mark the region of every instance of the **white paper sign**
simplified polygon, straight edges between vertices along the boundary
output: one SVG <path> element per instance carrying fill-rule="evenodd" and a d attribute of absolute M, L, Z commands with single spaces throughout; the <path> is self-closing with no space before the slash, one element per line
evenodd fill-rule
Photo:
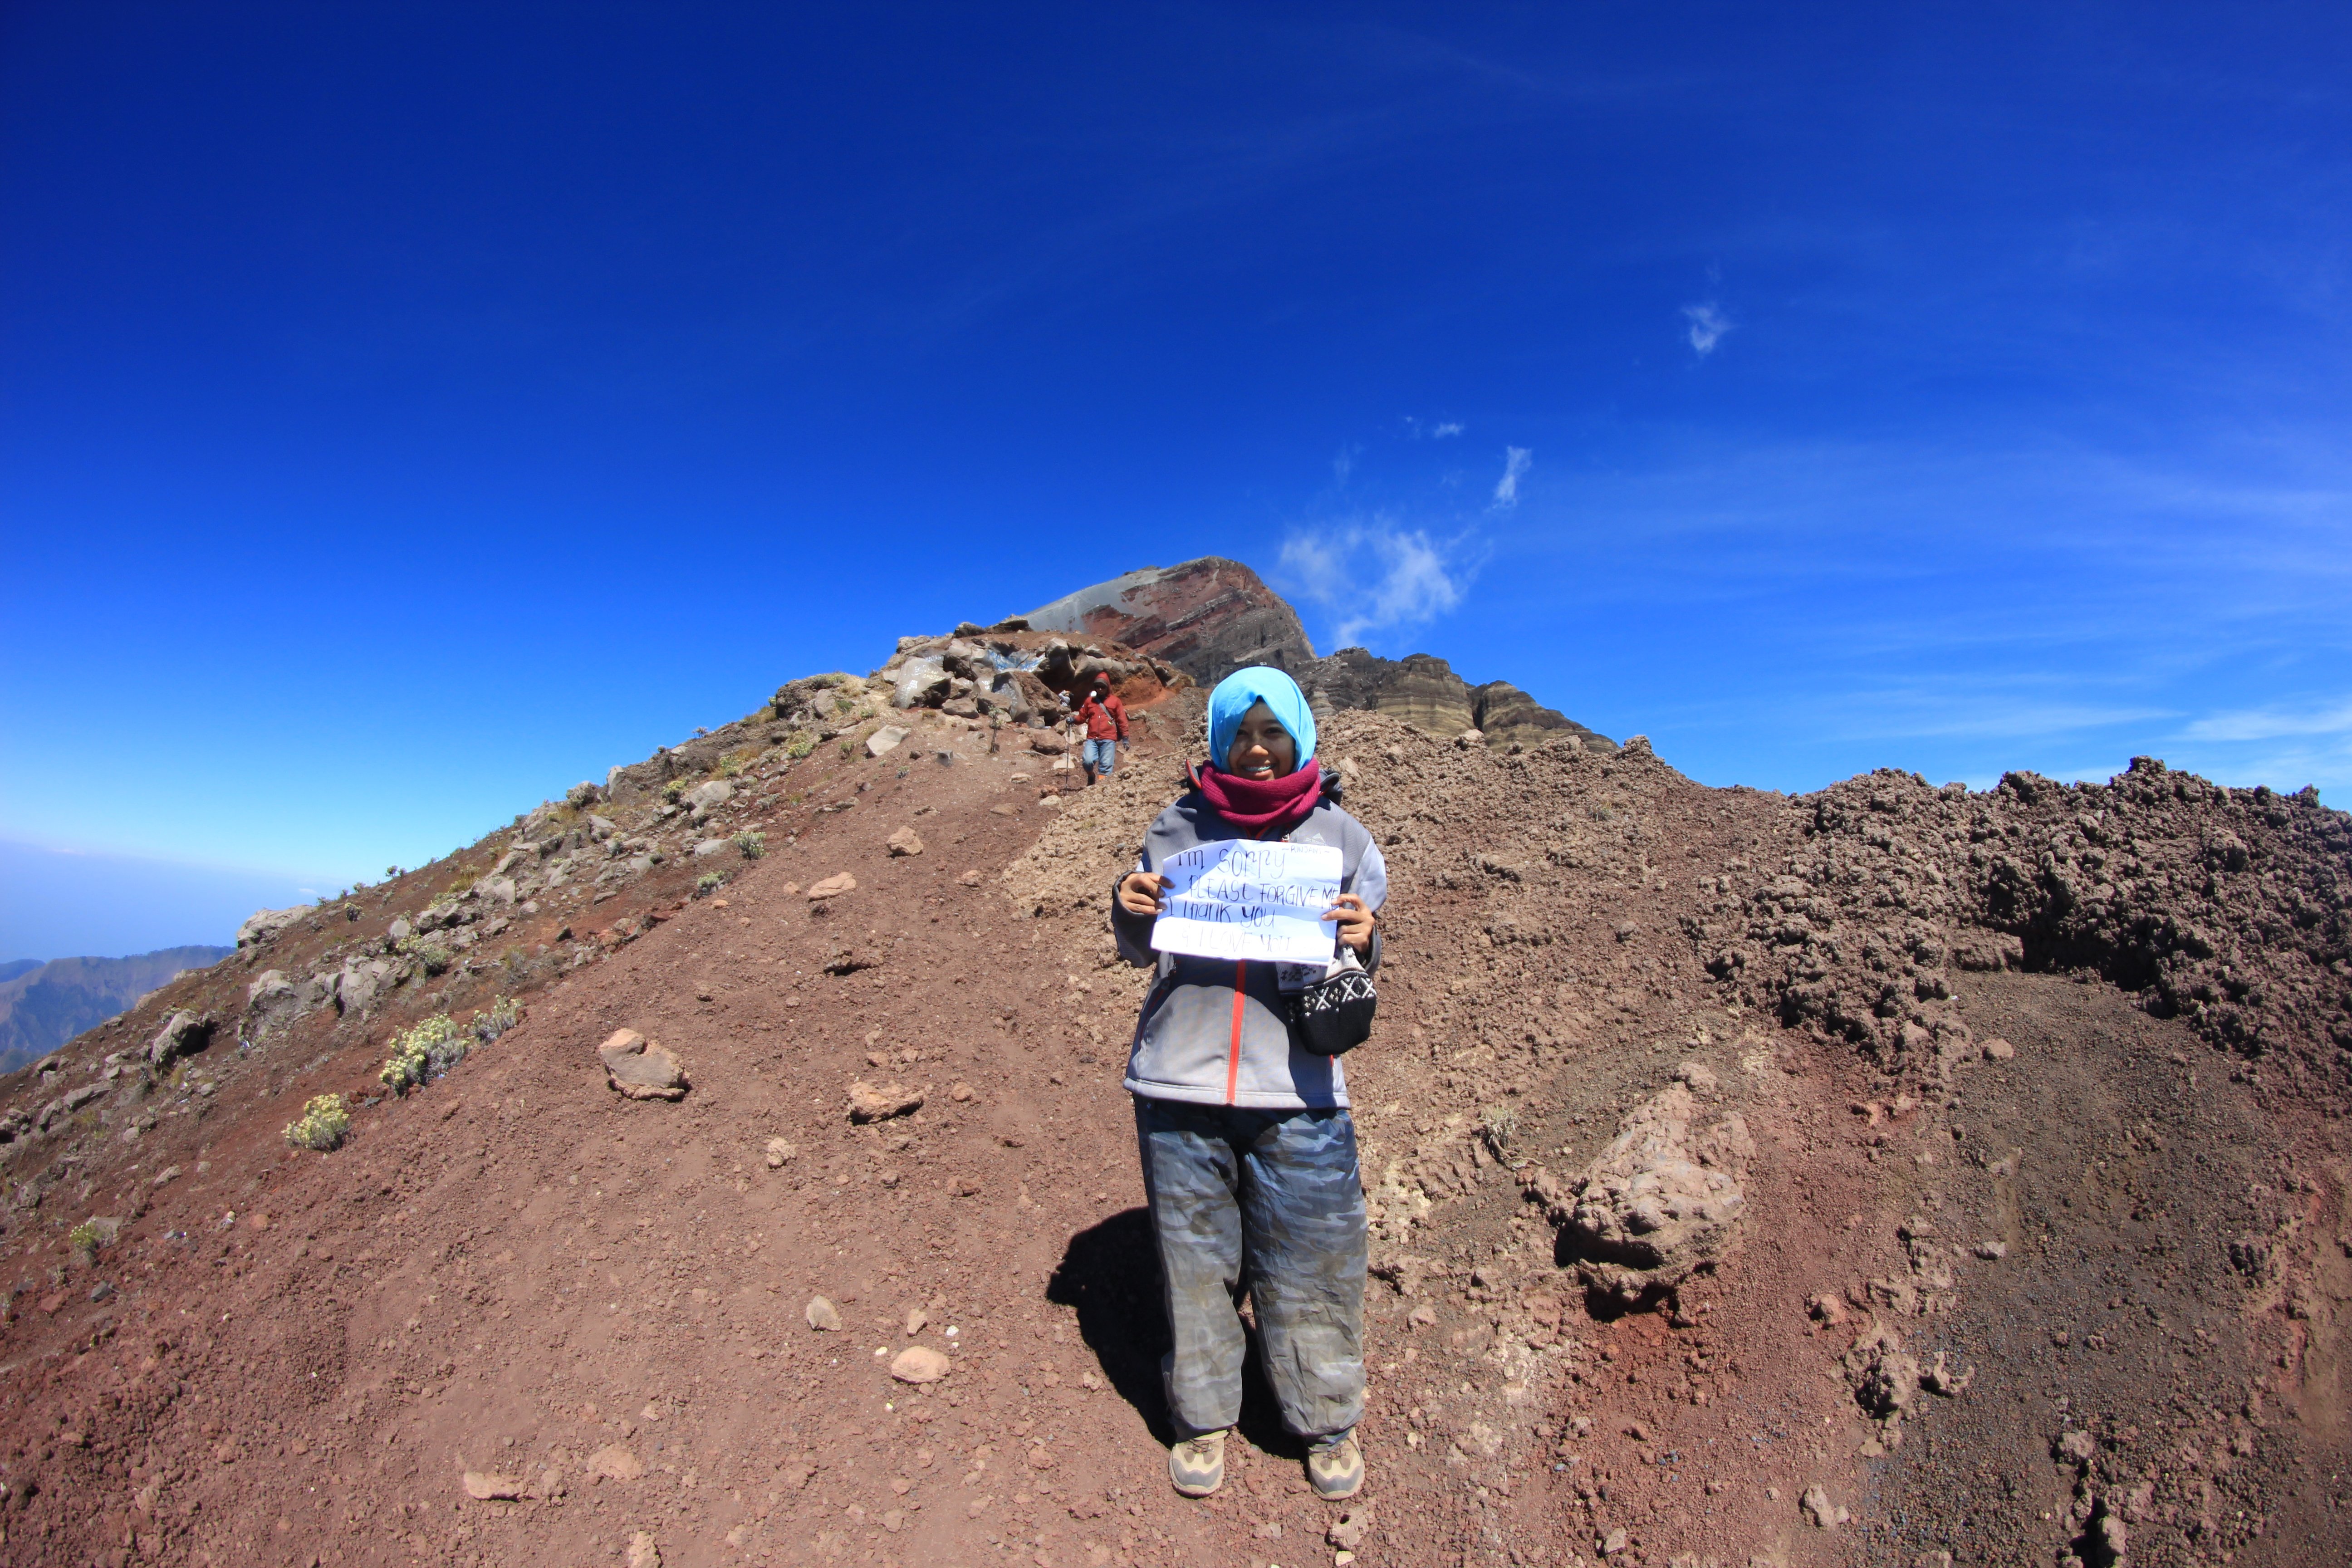
<path fill-rule="evenodd" d="M 1167 905 L 1154 924 L 1151 944 L 1155 950 L 1208 958 L 1324 964 L 1331 959 L 1336 927 L 1321 919 L 1338 896 L 1343 869 L 1341 851 L 1335 846 L 1234 839 L 1200 845 L 1170 857 L 1159 869 L 1171 882 L 1162 893 Z"/>

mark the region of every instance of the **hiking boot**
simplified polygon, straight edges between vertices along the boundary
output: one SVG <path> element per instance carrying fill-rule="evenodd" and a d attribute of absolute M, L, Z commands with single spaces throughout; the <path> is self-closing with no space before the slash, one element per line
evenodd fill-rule
<path fill-rule="evenodd" d="M 1310 1442 L 1306 1461 L 1307 1474 L 1318 1496 L 1328 1500 L 1340 1500 L 1354 1497 L 1363 1485 L 1365 1469 L 1362 1455 L 1352 1428 L 1345 1432 Z"/>
<path fill-rule="evenodd" d="M 1205 1497 L 1218 1490 L 1224 1480 L 1224 1442 L 1228 1432 L 1218 1430 L 1179 1442 L 1169 1450 L 1169 1472 L 1174 1489 L 1188 1497 Z"/>

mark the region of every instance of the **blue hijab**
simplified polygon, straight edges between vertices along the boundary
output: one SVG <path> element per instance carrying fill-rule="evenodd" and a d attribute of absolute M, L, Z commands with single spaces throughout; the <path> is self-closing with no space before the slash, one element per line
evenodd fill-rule
<path fill-rule="evenodd" d="M 1294 766 L 1302 767 L 1316 754 L 1317 729 L 1310 706 L 1294 679 L 1283 671 L 1268 667 L 1255 666 L 1240 668 L 1219 683 L 1209 697 L 1210 765 L 1223 771 L 1244 714 L 1262 700 L 1294 741 L 1297 753 Z"/>

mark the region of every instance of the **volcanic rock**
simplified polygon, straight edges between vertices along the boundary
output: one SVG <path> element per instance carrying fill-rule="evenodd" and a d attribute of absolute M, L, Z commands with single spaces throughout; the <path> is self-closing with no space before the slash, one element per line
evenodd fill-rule
<path fill-rule="evenodd" d="M 682 1098 L 688 1089 L 681 1063 L 674 1054 L 635 1031 L 625 1028 L 613 1033 L 597 1050 L 607 1070 L 609 1086 L 632 1100 L 659 1100 L 674 1101 Z"/>
<path fill-rule="evenodd" d="M 910 1113 L 923 1106 L 925 1096 L 923 1091 L 891 1084 L 876 1087 L 858 1079 L 851 1085 L 848 1094 L 849 1111 L 853 1121 L 864 1123 L 887 1120 Z"/>
<path fill-rule="evenodd" d="M 889 1363 L 889 1375 L 902 1382 L 917 1384 L 932 1383 L 945 1377 L 951 1369 L 950 1358 L 938 1350 L 918 1345 L 900 1352 Z"/>
<path fill-rule="evenodd" d="M 887 849 L 891 857 L 911 857 L 923 855 L 925 846 L 921 838 L 911 826 L 903 826 L 894 831 L 887 839 Z"/>
<path fill-rule="evenodd" d="M 266 942 L 314 910 L 316 906 L 305 904 L 277 910 L 264 910 L 257 911 L 240 926 L 236 938 L 236 946 L 241 950 Z"/>
<path fill-rule="evenodd" d="M 1676 1081 L 1625 1115 L 1616 1139 L 1601 1152 L 1575 1187 L 1571 1206 L 1556 1220 L 1563 1226 L 1562 1241 L 1588 1287 L 1610 1292 L 1629 1302 L 1673 1287 L 1721 1259 L 1746 1204 L 1742 1183 L 1754 1149 L 1741 1116 L 1730 1111 L 1698 1131 L 1692 1127 L 1700 1111 L 1687 1086 Z"/>
<path fill-rule="evenodd" d="M 181 1010 L 172 1014 L 146 1048 L 147 1060 L 154 1067 L 162 1068 L 180 1057 L 199 1050 L 208 1040 L 213 1029 L 213 1020 L 190 1011 Z"/>
<path fill-rule="evenodd" d="M 644 1462 L 629 1449 L 621 1444 L 611 1444 L 590 1455 L 586 1462 L 587 1470 L 590 1475 L 617 1480 L 632 1480 L 643 1478 L 646 1471 Z"/>
<path fill-rule="evenodd" d="M 1028 614 L 1031 629 L 1118 642 L 1164 659 L 1204 686 L 1245 665 L 1261 664 L 1296 671 L 1316 658 L 1297 614 L 1244 563 L 1206 556 L 1167 569 L 1147 568 L 1080 590 Z"/>
<path fill-rule="evenodd" d="M 813 900 L 824 900 L 856 889 L 857 886 L 855 877 L 846 871 L 822 879 L 806 889 L 806 897 Z"/>

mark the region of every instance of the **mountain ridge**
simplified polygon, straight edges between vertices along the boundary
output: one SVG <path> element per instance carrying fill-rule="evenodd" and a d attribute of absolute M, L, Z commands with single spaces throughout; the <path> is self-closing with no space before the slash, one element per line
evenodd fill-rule
<path fill-rule="evenodd" d="M 878 669 L 791 679 L 741 720 L 582 783 L 443 860 L 339 899 L 256 916 L 230 956 L 0 1081 L 0 1530 L 58 1560 L 581 1563 L 965 1562 L 1290 1561 L 1330 1546 L 1407 1568 L 1689 1561 L 1782 1564 L 2231 1561 L 2240 1568 L 2342 1560 L 2350 1125 L 2352 820 L 2305 795 L 2218 787 L 2146 758 L 2105 784 L 2012 774 L 1982 792 L 1881 769 L 1807 795 L 1696 785 L 1635 738 L 1475 742 L 1376 706 L 1334 706 L 1320 751 L 1391 867 L 1378 1028 L 1349 1062 L 1373 1242 L 1366 1309 L 1368 1501 L 1343 1512 L 1302 1494 L 1297 1450 L 1253 1392 L 1227 1453 L 1237 1481 L 1210 1508 L 1167 1492 L 1157 1288 L 1120 1071 L 1146 974 L 1117 963 L 1104 923 L 1111 883 L 1197 753 L 1202 685 L 1149 647 L 1012 620 L 905 640 Z M 1100 668 L 1136 695 L 1136 744 L 1104 784 L 1076 789 L 1058 697 Z M 933 1384 L 892 1375 L 917 1347 L 948 1370 Z"/>
<path fill-rule="evenodd" d="M 225 947 L 194 944 L 118 958 L 76 957 L 49 961 L 22 961 L 0 967 L 0 1073 L 13 1071 L 121 1012 L 183 973 L 209 967 L 234 950 Z"/>

